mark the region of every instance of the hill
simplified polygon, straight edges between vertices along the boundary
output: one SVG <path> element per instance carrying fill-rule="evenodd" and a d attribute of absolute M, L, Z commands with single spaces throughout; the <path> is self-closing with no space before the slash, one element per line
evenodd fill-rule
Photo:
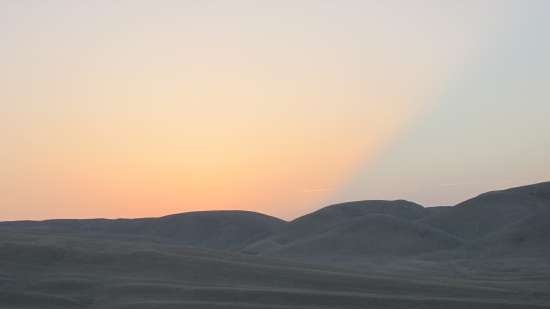
<path fill-rule="evenodd" d="M 13 309 L 52 308 L 249 308 L 254 309 L 371 308 L 550 308 L 550 182 L 489 192 L 454 206 L 429 208 L 407 201 L 359 201 L 332 205 L 288 222 L 254 212 L 238 211 L 191 212 L 158 218 L 24 221 L 0 223 L 0 307 Z"/>
<path fill-rule="evenodd" d="M 392 201 L 360 201 L 331 205 L 290 222 L 282 229 L 270 236 L 250 244 L 243 251 L 247 253 L 276 256 L 309 258 L 317 260 L 329 257 L 364 257 L 387 256 L 395 257 L 408 256 L 429 257 L 433 252 L 437 256 L 441 250 L 446 257 L 475 257 L 505 254 L 528 257 L 550 256 L 550 223 L 550 182 L 485 193 L 451 207 L 430 207 L 426 208 L 412 202 L 402 200 Z"/>
<path fill-rule="evenodd" d="M 485 193 L 461 203 L 443 212 L 439 212 L 421 222 L 438 228 L 463 239 L 471 241 L 478 240 L 485 237 L 491 237 L 492 234 L 499 233 L 514 225 L 526 224 L 526 220 L 531 217 L 546 213 L 550 210 L 550 182 L 545 182 L 532 185 L 513 188 Z"/>
<path fill-rule="evenodd" d="M 453 248 L 461 244 L 458 238 L 432 227 L 416 222 L 430 214 L 424 207 L 415 203 L 403 200 L 391 201 L 361 201 L 332 205 L 319 210 L 288 223 L 285 228 L 267 238 L 254 243 L 246 247 L 244 251 L 250 253 L 259 253 L 265 255 L 311 257 L 336 256 L 409 255 L 443 249 Z"/>
<path fill-rule="evenodd" d="M 239 248 L 259 238 L 267 236 L 284 226 L 285 222 L 276 218 L 258 213 L 246 211 L 204 211 L 178 214 L 157 218 L 127 219 L 84 219 L 80 220 L 72 219 L 37 221 L 26 221 L 0 222 L 0 230 L 23 231 L 31 231 L 45 233 L 68 234 L 79 234 L 98 237 L 134 238 L 144 238 L 164 242 L 173 242 L 181 245 L 205 248 L 226 249 Z"/>
<path fill-rule="evenodd" d="M 502 254 L 511 254 L 528 257 L 533 256 L 550 255 L 550 244 L 546 236 L 550 225 L 550 182 L 485 193 L 456 205 L 447 207 L 424 207 L 416 203 L 404 200 L 386 201 L 382 200 L 358 201 L 331 205 L 288 222 L 270 216 L 248 211 L 213 211 L 185 213 L 156 218 L 106 220 L 108 219 L 0 222 L 0 230 L 19 232 L 24 231 L 59 234 L 66 234 L 123 239 L 143 239 L 176 244 L 191 247 L 228 250 L 266 256 L 307 258 L 316 260 L 335 257 L 348 257 L 359 258 L 383 256 L 390 257 L 414 256 L 419 257 L 444 256 L 448 258 L 488 256 Z"/>

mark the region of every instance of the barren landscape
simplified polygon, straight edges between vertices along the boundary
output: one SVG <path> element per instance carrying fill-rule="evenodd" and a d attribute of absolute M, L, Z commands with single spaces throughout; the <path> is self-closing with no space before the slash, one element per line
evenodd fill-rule
<path fill-rule="evenodd" d="M 0 224 L 0 303 L 3 308 L 304 308 L 550 308 L 550 182 L 486 193 L 452 207 L 426 208 L 408 201 L 366 201 L 333 205 L 289 222 L 252 212 L 238 211 L 217 211 L 188 213 L 158 218 L 113 220 L 61 220 L 4 222 Z"/>

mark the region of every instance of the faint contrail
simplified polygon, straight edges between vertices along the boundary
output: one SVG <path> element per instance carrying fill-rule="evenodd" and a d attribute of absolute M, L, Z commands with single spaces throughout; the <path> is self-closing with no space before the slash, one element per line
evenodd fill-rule
<path fill-rule="evenodd" d="M 478 182 L 459 182 L 457 183 L 444 183 L 439 185 L 442 186 L 458 186 L 471 185 L 482 184 Z"/>
<path fill-rule="evenodd" d="M 304 192 L 318 192 L 329 191 L 333 189 L 331 188 L 314 188 L 310 189 L 306 189 L 302 191 Z"/>

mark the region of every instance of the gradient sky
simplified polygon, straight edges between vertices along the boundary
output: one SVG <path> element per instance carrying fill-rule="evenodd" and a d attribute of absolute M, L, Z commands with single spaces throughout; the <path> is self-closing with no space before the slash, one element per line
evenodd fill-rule
<path fill-rule="evenodd" d="M 543 1 L 183 1 L 51 1 L 9 0 L 0 2 L 0 85 L 0 220 L 22 219 L 155 216 L 194 210 L 227 209 L 254 210 L 289 219 L 333 202 L 361 199 L 410 199 L 428 206 L 453 204 L 483 191 L 550 180 L 550 1 Z"/>

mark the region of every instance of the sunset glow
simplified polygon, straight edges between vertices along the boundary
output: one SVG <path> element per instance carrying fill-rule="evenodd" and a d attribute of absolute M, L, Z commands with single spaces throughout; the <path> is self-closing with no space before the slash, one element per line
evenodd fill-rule
<path fill-rule="evenodd" d="M 435 115 L 448 101 L 461 97 L 466 98 L 456 105 L 491 101 L 460 81 L 469 80 L 469 70 L 484 70 L 475 65 L 485 51 L 513 36 L 514 27 L 526 27 L 536 33 L 542 18 L 516 10 L 518 3 L 483 1 L 461 6 L 434 1 L 424 7 L 373 1 L 350 1 L 347 6 L 331 7 L 331 2 L 301 1 L 277 2 L 264 6 L 249 1 L 199 2 L 194 5 L 178 1 L 105 1 L 83 2 L 57 1 L 8 1 L 1 4 L 0 16 L 4 24 L 0 46 L 3 90 L 0 94 L 1 163 L 0 186 L 2 219 L 36 219 L 57 217 L 129 217 L 158 216 L 185 211 L 220 209 L 250 209 L 289 219 L 330 202 L 360 198 L 398 198 L 392 194 L 408 192 L 411 196 L 402 196 L 431 204 L 448 203 L 485 188 L 491 179 L 507 185 L 550 176 L 540 150 L 523 174 L 514 174 L 514 163 L 507 163 L 511 172 L 507 175 L 496 174 L 502 164 L 475 177 L 481 183 L 439 197 L 415 187 L 413 177 L 424 177 L 424 184 L 434 184 L 469 181 L 457 164 L 452 171 L 404 170 L 397 176 L 395 161 L 420 165 L 415 145 L 394 158 L 387 153 L 419 124 L 446 119 Z M 537 115 L 548 111 L 548 93 L 541 91 L 543 84 L 529 83 L 531 111 Z M 548 44 L 531 41 L 516 45 L 531 50 L 548 50 Z M 496 64 L 492 71 L 504 70 L 509 76 L 520 76 L 504 64 Z M 498 61 L 507 63 L 522 56 L 511 56 Z M 548 65 L 543 52 L 533 55 Z M 438 132 L 452 137 L 452 127 Z M 542 148 L 540 140 L 524 146 Z M 514 105 L 502 96 L 503 108 Z M 505 83 L 491 75 L 486 80 Z M 475 133 L 469 142 L 479 145 Z M 476 166 L 478 157 L 470 157 L 470 163 Z M 536 79 L 549 81 L 547 74 Z M 545 123 L 539 129 L 550 129 Z"/>

